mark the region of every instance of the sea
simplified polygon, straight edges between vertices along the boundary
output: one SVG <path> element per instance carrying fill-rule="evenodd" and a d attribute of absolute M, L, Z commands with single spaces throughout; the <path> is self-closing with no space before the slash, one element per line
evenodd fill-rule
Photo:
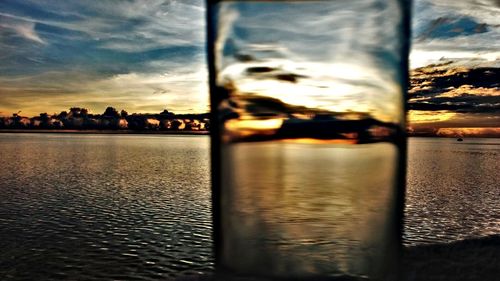
<path fill-rule="evenodd" d="M 210 273 L 213 269 L 210 175 L 209 136 L 141 135 L 2 133 L 0 137 L 0 280 L 167 280 L 183 276 Z M 498 176 L 500 147 L 500 139 L 464 139 L 463 143 L 450 138 L 409 138 L 408 155 L 404 242 L 406 246 L 445 243 L 500 234 L 500 213 Z M 301 151 L 294 149 L 295 156 Z"/>

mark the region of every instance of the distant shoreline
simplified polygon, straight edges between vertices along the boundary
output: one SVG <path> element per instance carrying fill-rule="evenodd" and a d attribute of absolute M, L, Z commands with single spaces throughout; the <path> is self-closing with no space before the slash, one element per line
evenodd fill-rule
<path fill-rule="evenodd" d="M 474 135 L 440 135 L 422 134 L 407 134 L 408 137 L 417 138 L 452 138 L 456 139 L 460 138 L 464 139 L 469 138 L 500 138 L 500 135 L 494 134 L 490 134 L 478 135 L 480 134 Z"/>
<path fill-rule="evenodd" d="M 65 130 L 55 129 L 51 130 L 43 129 L 32 130 L 20 129 L 0 129 L 0 133 L 56 133 L 79 134 L 142 134 L 165 135 L 209 135 L 209 131 L 156 131 L 146 130 L 140 131 L 142 130 Z"/>
<path fill-rule="evenodd" d="M 40 133 L 57 134 L 61 133 L 66 134 L 128 134 L 137 134 L 144 135 L 148 134 L 155 135 L 209 135 L 211 132 L 203 130 L 197 131 L 165 131 L 143 130 L 82 130 L 48 129 L 0 129 L 0 133 Z M 451 136 L 432 136 L 412 135 L 408 135 L 408 138 L 441 138 L 456 139 L 459 137 Z M 466 136 L 461 138 L 463 139 L 488 138 L 500 138 L 500 136 Z"/>

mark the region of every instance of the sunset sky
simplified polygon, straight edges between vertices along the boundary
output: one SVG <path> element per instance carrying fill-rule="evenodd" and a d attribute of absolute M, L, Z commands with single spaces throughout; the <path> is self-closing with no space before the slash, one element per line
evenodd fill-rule
<path fill-rule="evenodd" d="M 165 108 L 177 113 L 204 112 L 208 110 L 208 91 L 204 52 L 205 48 L 204 6 L 202 0 L 162 1 L 57 1 L 37 0 L 19 1 L 1 0 L 0 5 L 0 93 L 0 114 L 9 115 L 20 110 L 22 115 L 30 116 L 42 112 L 59 112 L 73 106 L 88 107 L 92 112 L 101 113 L 110 105 L 132 112 L 159 112 Z"/>
<path fill-rule="evenodd" d="M 410 130 L 419 133 L 428 133 L 440 135 L 479 135 L 500 136 L 500 71 L 500 2 L 493 0 L 465 0 L 461 1 L 439 0 L 426 1 L 416 0 L 414 9 L 412 51 L 410 56 L 412 84 L 409 94 L 409 112 Z M 416 69 L 431 63 L 442 64 L 438 66 Z"/>
<path fill-rule="evenodd" d="M 55 113 L 76 106 L 88 107 L 92 113 L 101 113 L 110 105 L 132 112 L 159 112 L 166 108 L 176 113 L 204 112 L 208 110 L 207 73 L 205 63 L 205 9 L 203 0 L 161 1 L 94 1 L 2 0 L 0 6 L 0 116 L 9 116 L 19 111 L 25 116 L 37 115 L 41 112 Z M 421 67 L 432 63 L 450 60 L 455 62 L 449 67 L 500 67 L 500 7 L 497 0 L 467 0 L 461 1 L 439 0 L 415 0 L 413 15 L 413 46 L 410 58 L 412 68 Z M 484 95 L 481 89 L 472 89 L 473 94 L 479 92 L 476 96 L 489 96 L 488 101 L 495 110 L 482 114 L 476 112 L 441 110 L 413 110 L 409 117 L 417 124 L 428 124 L 449 120 L 449 127 L 471 127 L 473 121 L 476 127 L 497 127 L 500 94 L 497 84 Z M 476 98 L 468 102 L 479 102 Z M 429 99 L 433 98 L 438 94 L 434 93 Z"/>

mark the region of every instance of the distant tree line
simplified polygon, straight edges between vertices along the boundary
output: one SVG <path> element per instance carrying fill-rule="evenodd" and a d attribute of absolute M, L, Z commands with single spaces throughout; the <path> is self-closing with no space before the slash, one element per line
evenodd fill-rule
<path fill-rule="evenodd" d="M 161 112 L 157 114 L 140 114 L 136 113 L 130 114 L 124 110 L 119 111 L 110 106 L 101 114 L 91 114 L 87 108 L 73 107 L 67 111 L 63 111 L 58 114 L 53 114 L 41 113 L 37 116 L 31 118 L 22 116 L 15 112 L 11 117 L 0 117 L 0 129 L 57 129 L 80 130 L 123 130 L 146 131 L 208 131 L 210 126 L 208 113 L 200 114 L 175 114 L 165 109 Z"/>

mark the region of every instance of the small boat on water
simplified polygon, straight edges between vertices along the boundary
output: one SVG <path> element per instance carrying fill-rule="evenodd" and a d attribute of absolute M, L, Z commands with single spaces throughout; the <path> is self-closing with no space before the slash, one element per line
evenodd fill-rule
<path fill-rule="evenodd" d="M 462 142 L 464 140 L 462 138 L 458 138 L 457 141 Z"/>

